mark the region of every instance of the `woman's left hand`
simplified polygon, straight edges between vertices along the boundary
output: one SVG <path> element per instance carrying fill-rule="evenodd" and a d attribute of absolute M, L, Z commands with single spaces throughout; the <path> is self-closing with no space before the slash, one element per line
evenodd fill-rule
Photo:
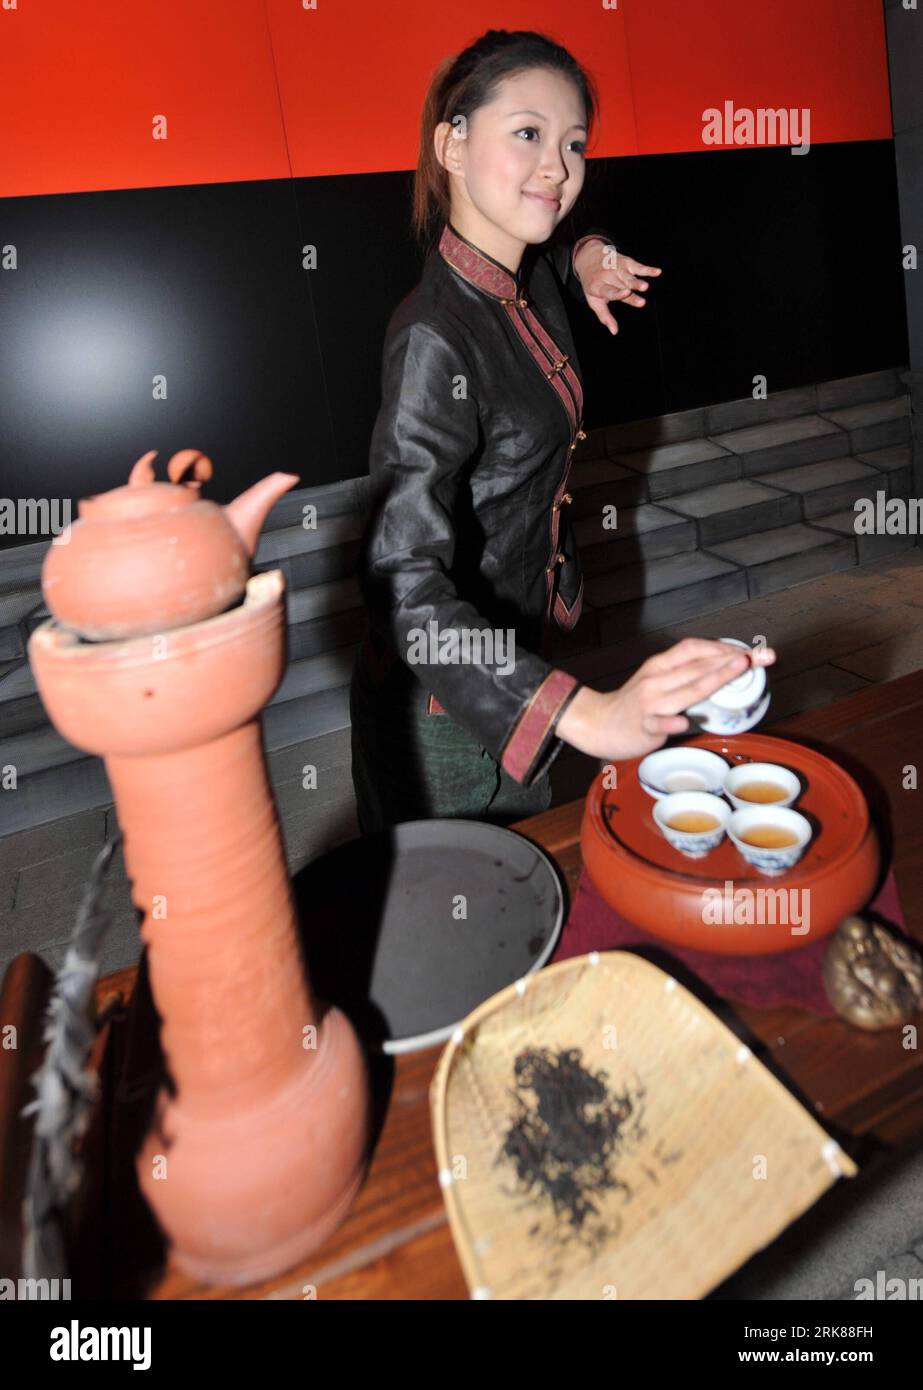
<path fill-rule="evenodd" d="M 618 325 L 608 306 L 611 301 L 619 300 L 638 308 L 643 307 L 647 301 L 636 291 L 646 291 L 649 287 L 643 276 L 661 276 L 661 268 L 645 265 L 618 251 L 610 244 L 595 240 L 581 247 L 573 265 L 581 282 L 588 305 L 612 334 L 618 333 Z"/>

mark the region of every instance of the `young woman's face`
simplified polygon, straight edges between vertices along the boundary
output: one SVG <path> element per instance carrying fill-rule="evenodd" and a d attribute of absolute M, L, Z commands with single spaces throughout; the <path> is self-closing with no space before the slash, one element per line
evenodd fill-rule
<path fill-rule="evenodd" d="M 557 72 L 540 68 L 503 80 L 496 99 L 474 111 L 462 138 L 449 136 L 442 149 L 452 192 L 453 222 L 464 235 L 469 235 L 460 222 L 501 246 L 543 243 L 573 206 L 583 186 L 585 174 L 586 114 L 578 89 L 570 79 Z"/>

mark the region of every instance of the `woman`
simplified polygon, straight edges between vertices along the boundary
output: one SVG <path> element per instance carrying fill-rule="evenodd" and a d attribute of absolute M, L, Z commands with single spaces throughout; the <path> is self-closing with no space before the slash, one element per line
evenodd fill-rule
<path fill-rule="evenodd" d="M 651 658 L 616 692 L 596 691 L 548 662 L 550 623 L 570 631 L 581 616 L 583 584 L 568 515 L 567 477 L 582 427 L 583 385 L 558 284 L 587 302 L 611 332 L 618 331 L 607 302 L 616 298 L 642 307 L 643 274 L 661 273 L 622 256 L 608 269 L 605 232 L 589 233 L 573 246 L 541 247 L 573 207 L 585 181 L 584 149 L 597 104 L 589 79 L 567 50 L 532 32 L 491 31 L 436 72 L 426 99 L 414 193 L 414 231 L 432 242 L 420 282 L 391 316 L 383 349 L 382 400 L 370 447 L 370 507 L 358 573 L 369 619 L 351 684 L 352 760 L 360 829 L 365 835 L 402 820 L 459 816 L 505 823 L 545 810 L 551 799 L 549 768 L 565 742 L 592 756 L 614 760 L 643 756 L 690 726 L 681 711 L 741 673 L 751 657 L 714 641 L 688 639 Z M 764 648 L 751 659 L 770 663 L 775 653 Z"/>

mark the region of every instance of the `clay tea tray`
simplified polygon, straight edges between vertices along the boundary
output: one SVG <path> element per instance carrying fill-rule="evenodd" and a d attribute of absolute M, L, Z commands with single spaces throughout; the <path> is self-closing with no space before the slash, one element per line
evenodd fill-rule
<path fill-rule="evenodd" d="M 673 848 L 657 829 L 652 813 L 655 801 L 641 785 L 636 772 L 641 759 L 617 763 L 617 787 L 606 788 L 604 770 L 598 774 L 587 797 L 581 831 L 582 860 L 597 890 L 623 917 L 659 938 L 690 948 L 732 955 L 772 954 L 804 947 L 831 933 L 845 916 L 861 909 L 872 895 L 881 862 L 878 840 L 863 794 L 853 778 L 830 759 L 795 742 L 772 736 L 747 733 L 732 738 L 703 734 L 684 741 L 684 746 L 706 749 L 723 757 L 730 767 L 747 761 L 779 763 L 799 776 L 803 790 L 792 806 L 811 821 L 814 837 L 800 860 L 789 871 L 771 876 L 760 873 L 740 854 L 726 834 L 717 848 L 698 860 L 689 858 Z M 809 932 L 797 935 L 790 929 L 797 916 L 783 916 L 779 894 L 773 921 L 767 895 L 754 897 L 756 921 L 732 921 L 735 911 L 724 909 L 725 921 L 703 921 L 703 891 L 710 888 L 720 891 L 725 899 L 743 889 L 799 889 L 794 903 L 798 918 L 803 917 L 802 892 L 809 888 Z"/>

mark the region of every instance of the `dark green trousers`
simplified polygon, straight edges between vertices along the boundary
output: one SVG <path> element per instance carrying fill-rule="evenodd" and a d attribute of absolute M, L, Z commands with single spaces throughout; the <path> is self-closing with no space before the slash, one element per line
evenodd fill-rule
<path fill-rule="evenodd" d="M 447 714 L 427 714 L 428 691 L 407 666 L 397 662 L 379 687 L 370 680 L 360 652 L 355 664 L 350 689 L 352 775 L 361 834 L 368 835 L 399 822 L 434 818 L 464 818 L 506 825 L 548 809 L 553 790 L 547 774 L 527 788 L 511 777 L 477 740 Z"/>

